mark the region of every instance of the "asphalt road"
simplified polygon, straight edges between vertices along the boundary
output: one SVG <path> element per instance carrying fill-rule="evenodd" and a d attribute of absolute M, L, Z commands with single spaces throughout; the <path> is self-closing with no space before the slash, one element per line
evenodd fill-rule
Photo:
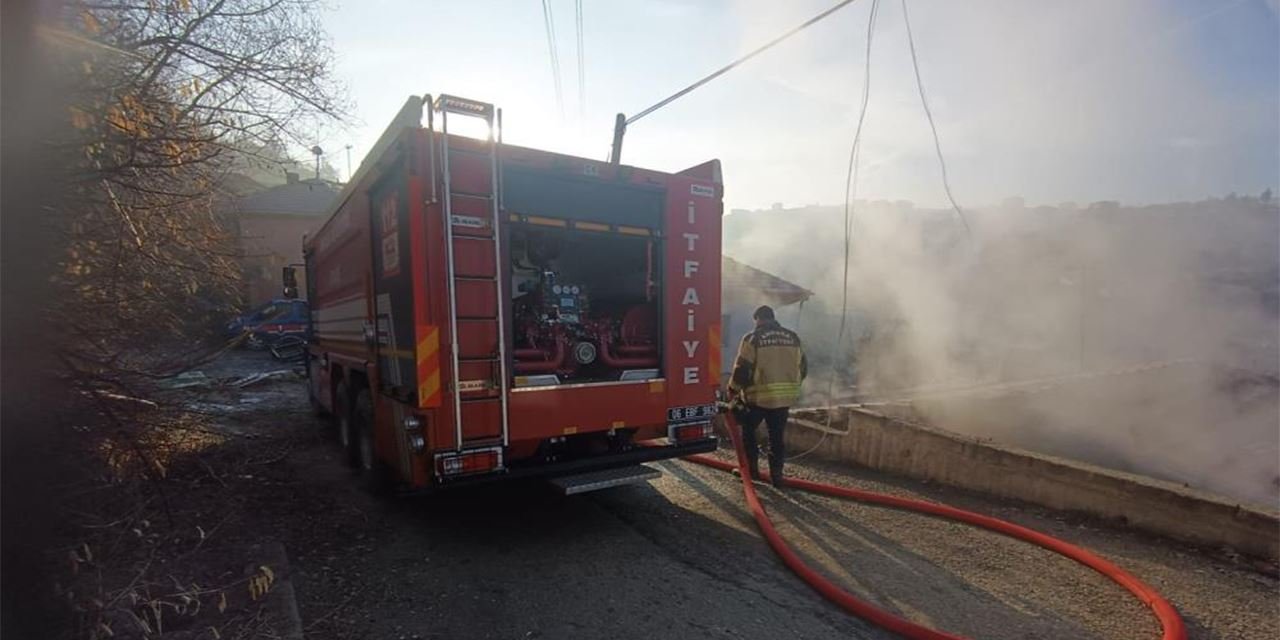
<path fill-rule="evenodd" d="M 455 492 L 426 498 L 375 499 L 356 488 L 332 444 L 308 413 L 301 383 L 284 381 L 246 392 L 259 395 L 237 419 L 238 429 L 259 429 L 291 440 L 290 451 L 246 500 L 264 534 L 280 540 L 287 550 L 308 638 L 893 638 L 823 601 L 779 562 L 757 534 L 734 476 L 683 462 L 661 462 L 662 479 L 568 498 L 537 482 Z M 1130 640 L 1159 637 L 1155 619 L 1131 596 L 1091 570 L 1030 545 L 947 521 L 766 487 L 761 493 L 782 534 L 810 561 L 846 588 L 917 622 L 976 638 L 1101 638 Z M 1025 524 L 1095 550 L 1159 588 L 1184 614 L 1193 639 L 1280 638 L 1280 583 L 1226 552 L 1208 553 L 1054 513 L 872 473 L 798 463 L 792 467 L 796 476 L 942 501 Z"/>

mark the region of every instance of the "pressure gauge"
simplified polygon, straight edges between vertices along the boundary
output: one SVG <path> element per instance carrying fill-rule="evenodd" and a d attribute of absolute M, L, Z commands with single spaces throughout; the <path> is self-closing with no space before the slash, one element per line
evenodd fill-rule
<path fill-rule="evenodd" d="M 554 285 L 552 289 L 553 293 L 558 295 L 562 293 L 563 289 L 561 285 L 556 284 L 558 285 Z"/>
<path fill-rule="evenodd" d="M 580 293 L 580 287 L 576 285 L 573 285 L 571 289 L 570 293 L 575 295 Z"/>

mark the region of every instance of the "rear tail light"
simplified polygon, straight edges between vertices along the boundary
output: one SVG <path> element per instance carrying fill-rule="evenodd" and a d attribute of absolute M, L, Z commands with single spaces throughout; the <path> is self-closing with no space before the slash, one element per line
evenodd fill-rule
<path fill-rule="evenodd" d="M 679 443 L 706 439 L 711 437 L 713 433 L 712 425 L 709 423 L 696 424 L 673 426 L 669 427 L 668 438 L 672 443 Z"/>
<path fill-rule="evenodd" d="M 443 477 L 454 477 L 502 470 L 503 466 L 501 448 L 490 448 L 450 453 L 438 454 L 435 459 L 436 474 Z"/>

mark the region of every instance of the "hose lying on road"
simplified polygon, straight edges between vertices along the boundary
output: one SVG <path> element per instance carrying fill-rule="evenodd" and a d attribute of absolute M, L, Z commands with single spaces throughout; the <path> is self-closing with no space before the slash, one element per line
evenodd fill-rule
<path fill-rule="evenodd" d="M 1150 586 L 1114 564 L 1082 548 L 1028 528 L 995 518 L 935 503 L 792 478 L 783 478 L 786 486 L 822 494 L 922 513 L 969 524 L 1031 543 L 1074 560 L 1095 570 L 1126 589 L 1152 610 L 1163 629 L 1162 640 L 1186 640 L 1186 631 L 1182 620 L 1172 605 Z M 808 566 L 787 544 L 777 532 L 758 497 L 748 471 L 741 474 L 747 503 L 766 541 L 789 568 L 824 597 L 851 613 L 878 626 L 913 640 L 960 640 L 962 636 L 935 630 L 913 623 L 852 595 Z M 688 456 L 687 460 L 724 471 L 746 468 L 745 450 L 738 433 L 738 425 L 729 417 L 728 430 L 735 446 L 738 461 L 737 465 L 706 455 Z"/>

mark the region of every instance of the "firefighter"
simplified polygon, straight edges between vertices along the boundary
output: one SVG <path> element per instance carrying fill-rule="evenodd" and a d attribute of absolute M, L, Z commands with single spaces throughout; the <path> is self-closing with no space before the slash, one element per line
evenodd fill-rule
<path fill-rule="evenodd" d="M 759 476 L 756 430 L 762 420 L 767 425 L 770 446 L 769 463 L 771 480 L 775 487 L 782 487 L 784 456 L 783 432 L 788 420 L 789 408 L 799 397 L 801 384 L 807 373 L 807 363 L 799 336 L 778 324 L 772 307 L 760 306 L 753 314 L 756 329 L 742 337 L 729 384 L 730 393 L 734 400 L 734 414 L 741 427 L 752 479 Z"/>

